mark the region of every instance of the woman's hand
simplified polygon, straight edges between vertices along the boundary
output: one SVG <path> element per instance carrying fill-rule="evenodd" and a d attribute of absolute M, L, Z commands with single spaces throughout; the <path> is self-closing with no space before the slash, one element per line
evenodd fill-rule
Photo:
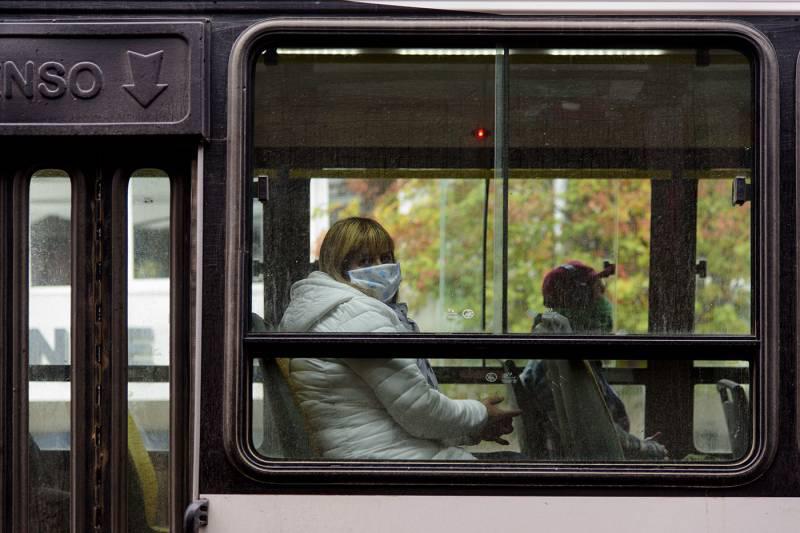
<path fill-rule="evenodd" d="M 521 414 L 521 410 L 503 410 L 496 406 L 502 402 L 505 398 L 498 396 L 493 396 L 482 401 L 487 410 L 487 421 L 478 436 L 481 440 L 492 441 L 502 445 L 507 445 L 510 443 L 500 436 L 513 432 L 513 427 L 512 418 Z"/>

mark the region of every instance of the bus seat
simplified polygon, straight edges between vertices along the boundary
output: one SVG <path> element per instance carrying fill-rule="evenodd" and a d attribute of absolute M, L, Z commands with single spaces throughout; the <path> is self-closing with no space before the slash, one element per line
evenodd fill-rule
<path fill-rule="evenodd" d="M 259 333 L 268 332 L 272 330 L 262 317 L 255 313 L 251 313 L 250 324 L 250 328 L 252 332 Z"/>
<path fill-rule="evenodd" d="M 744 388 L 739 384 L 727 379 L 717 381 L 716 387 L 721 399 L 730 441 L 732 453 L 735 459 L 744 457 L 750 446 L 750 411 L 748 399 Z"/>
<path fill-rule="evenodd" d="M 265 396 L 264 401 L 264 416 L 265 424 L 264 439 L 259 451 L 267 457 L 299 459 L 308 459 L 315 456 L 314 449 L 309 436 L 308 426 L 302 411 L 296 402 L 295 395 L 290 386 L 289 375 L 289 358 L 261 358 L 260 362 L 263 371 Z"/>
<path fill-rule="evenodd" d="M 527 457 L 534 460 L 594 461 L 624 461 L 624 453 L 615 427 L 593 370 L 586 360 L 545 360 L 543 362 L 553 400 L 554 420 L 550 420 L 546 412 L 518 379 L 512 388 L 518 408 L 522 410 L 520 441 L 521 452 Z M 519 372 L 513 361 L 505 361 L 505 369 L 517 377 Z"/>
<path fill-rule="evenodd" d="M 517 407 L 522 413 L 515 423 L 520 445 L 520 452 L 526 457 L 533 460 L 553 460 L 558 458 L 554 454 L 556 444 L 548 441 L 552 438 L 548 429 L 547 415 L 526 389 L 520 379 L 514 379 L 511 384 L 511 391 Z M 505 372 L 513 376 L 519 376 L 521 372 L 513 360 L 505 360 L 504 365 Z"/>
<path fill-rule="evenodd" d="M 157 476 L 150 455 L 145 446 L 141 433 L 132 416 L 128 413 L 127 426 L 129 492 L 128 503 L 129 531 L 141 531 L 149 533 L 167 533 L 169 528 L 156 525 L 159 499 L 159 489 Z M 144 515 L 145 523 L 130 524 L 130 518 Z"/>
<path fill-rule="evenodd" d="M 587 360 L 548 360 L 544 362 L 549 384 L 555 401 L 556 412 L 565 449 L 564 459 L 583 461 L 624 461 L 624 454 L 615 427 L 594 372 Z"/>

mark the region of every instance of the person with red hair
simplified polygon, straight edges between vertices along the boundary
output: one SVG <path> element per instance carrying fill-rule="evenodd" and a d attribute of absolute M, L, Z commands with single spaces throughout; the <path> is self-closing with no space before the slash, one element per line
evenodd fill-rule
<path fill-rule="evenodd" d="M 600 334 L 611 333 L 613 324 L 611 304 L 605 296 L 605 286 L 601 280 L 615 274 L 615 265 L 609 264 L 599 272 L 579 261 L 572 260 L 557 267 L 547 273 L 543 280 L 542 291 L 544 305 L 550 312 L 537 315 L 532 328 L 533 331 L 547 332 L 548 320 L 559 322 L 559 329 L 564 327 L 563 321 L 552 315 L 557 314 L 568 320 L 571 331 L 589 334 Z"/>
<path fill-rule="evenodd" d="M 613 330 L 613 317 L 611 304 L 605 295 L 605 287 L 602 280 L 615 273 L 615 265 L 607 264 L 600 272 L 577 260 L 571 260 L 551 270 L 545 275 L 542 285 L 543 304 L 548 310 L 535 316 L 532 327 L 532 334 L 610 334 Z M 615 429 L 626 458 L 637 459 L 664 459 L 667 455 L 667 449 L 652 438 L 642 439 L 630 433 L 630 421 L 624 404 L 604 376 L 601 362 L 596 360 L 590 363 L 614 424 Z M 533 396 L 548 420 L 543 421 L 543 430 L 548 432 L 548 423 L 552 424 L 555 419 L 552 395 L 548 386 L 545 367 L 539 360 L 530 360 L 520 377 L 524 385 Z M 557 442 L 557 438 L 548 438 L 548 442 Z"/>

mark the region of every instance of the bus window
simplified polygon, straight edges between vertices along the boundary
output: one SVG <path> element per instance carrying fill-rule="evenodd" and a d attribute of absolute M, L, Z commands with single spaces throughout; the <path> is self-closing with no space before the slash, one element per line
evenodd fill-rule
<path fill-rule="evenodd" d="M 742 459 L 750 449 L 752 420 L 748 394 L 758 342 L 745 343 L 754 332 L 751 270 L 753 239 L 750 198 L 731 203 L 733 185 L 759 186 L 754 174 L 754 67 L 751 55 L 729 44 L 699 48 L 648 46 L 565 48 L 555 45 L 527 48 L 503 45 L 480 48 L 263 48 L 254 67 L 251 175 L 248 179 L 250 261 L 246 344 L 251 445 L 263 459 L 470 459 L 571 462 L 728 463 Z M 442 345 L 423 355 L 434 363 L 430 371 L 418 368 L 443 403 L 504 397 L 497 409 L 523 410 L 509 436 L 477 443 L 473 433 L 452 435 L 461 445 L 418 454 L 359 448 L 337 422 L 363 421 L 358 413 L 338 413 L 333 406 L 358 402 L 334 394 L 353 386 L 377 424 L 398 422 L 414 438 L 420 437 L 398 420 L 383 420 L 384 397 L 363 387 L 366 377 L 415 359 L 346 359 L 348 346 L 364 356 L 364 334 L 396 335 L 375 349 L 387 354 L 402 336 L 493 342 L 530 342 L 529 359 L 470 359 Z M 283 334 L 355 336 L 331 358 L 274 358 L 268 343 Z M 681 354 L 653 350 L 652 341 L 668 337 L 689 339 Z M 706 347 L 711 334 L 720 344 L 711 358 Z M 448 442 L 449 437 L 421 432 L 426 439 Z M 301 449 L 286 444 L 299 438 L 309 443 Z"/>
<path fill-rule="evenodd" d="M 28 387 L 29 401 L 29 523 L 32 530 L 69 531 L 69 516 L 71 429 L 70 413 L 71 395 L 70 380 L 71 286 L 71 179 L 66 172 L 56 169 L 44 169 L 34 173 L 30 181 L 28 234 L 29 238 L 28 339 L 29 361 Z"/>
<path fill-rule="evenodd" d="M 130 468 L 128 478 L 128 527 L 130 531 L 155 530 L 157 526 L 168 528 L 169 479 L 170 347 L 170 178 L 163 171 L 156 169 L 142 169 L 132 173 L 128 187 L 128 456 Z"/>

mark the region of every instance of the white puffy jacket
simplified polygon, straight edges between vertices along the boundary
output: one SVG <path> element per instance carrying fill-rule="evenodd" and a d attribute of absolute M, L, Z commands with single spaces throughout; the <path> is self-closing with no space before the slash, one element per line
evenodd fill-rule
<path fill-rule="evenodd" d="M 487 418 L 486 406 L 476 400 L 453 400 L 430 387 L 414 359 L 295 358 L 291 361 L 290 374 L 293 389 L 314 433 L 313 439 L 325 458 L 343 459 L 426 460 L 470 460 L 475 458 L 457 444 L 474 443 Z M 346 332 L 406 332 L 405 328 L 391 309 L 381 302 L 346 284 L 338 282 L 321 272 L 314 272 L 307 278 L 293 285 L 290 302 L 279 327 L 281 331 Z"/>

